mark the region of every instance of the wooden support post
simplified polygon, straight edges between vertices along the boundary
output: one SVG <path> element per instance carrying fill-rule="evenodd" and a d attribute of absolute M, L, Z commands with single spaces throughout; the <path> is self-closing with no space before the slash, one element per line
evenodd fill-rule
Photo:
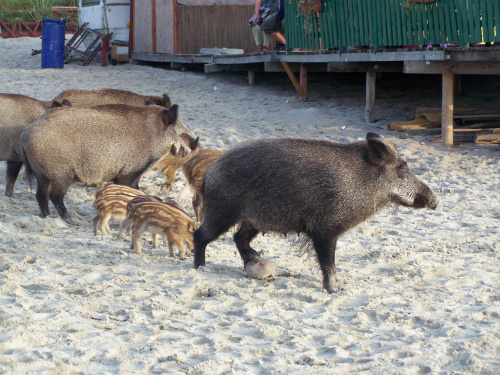
<path fill-rule="evenodd" d="M 454 75 L 450 73 L 445 73 L 447 74 L 442 74 L 442 117 L 441 121 L 442 125 L 442 144 L 447 148 L 453 148 L 453 120 L 454 104 L 453 99 Z"/>
<path fill-rule="evenodd" d="M 255 83 L 255 72 L 253 71 L 248 71 L 248 77 L 249 83 L 250 85 L 254 85 Z"/>
<path fill-rule="evenodd" d="M 106 67 L 108 64 L 108 56 L 110 44 L 110 40 L 108 37 L 104 37 L 102 38 L 101 51 L 101 59 L 100 64 L 102 67 Z"/>
<path fill-rule="evenodd" d="M 173 49 L 175 54 L 179 53 L 178 42 L 178 5 L 177 0 L 173 0 Z"/>
<path fill-rule="evenodd" d="M 375 98 L 376 76 L 376 72 L 366 72 L 366 99 L 365 116 L 365 120 L 367 123 L 371 123 L 375 122 Z"/>
<path fill-rule="evenodd" d="M 305 64 L 301 63 L 300 65 L 299 76 L 299 84 L 301 88 L 304 98 L 303 100 L 307 100 L 307 67 Z"/>
<path fill-rule="evenodd" d="M 152 14 L 151 15 L 151 20 L 152 40 L 152 52 L 155 53 L 157 52 L 157 47 L 156 18 L 156 0 L 152 0 L 151 3 Z"/>
<path fill-rule="evenodd" d="M 282 65 L 290 79 L 294 87 L 302 100 L 305 101 L 306 99 L 306 95 L 302 90 L 302 89 L 293 72 L 286 61 L 281 61 Z"/>

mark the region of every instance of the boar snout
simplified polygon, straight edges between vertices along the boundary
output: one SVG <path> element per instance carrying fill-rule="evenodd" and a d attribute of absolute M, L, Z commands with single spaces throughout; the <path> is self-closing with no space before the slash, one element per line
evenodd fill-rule
<path fill-rule="evenodd" d="M 426 185 L 422 183 L 422 189 L 416 193 L 413 205 L 414 208 L 429 208 L 435 210 L 439 204 L 439 200 L 432 190 Z"/>

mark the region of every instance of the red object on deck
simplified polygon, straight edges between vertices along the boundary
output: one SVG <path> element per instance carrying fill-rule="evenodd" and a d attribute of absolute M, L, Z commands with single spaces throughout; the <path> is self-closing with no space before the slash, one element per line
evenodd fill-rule
<path fill-rule="evenodd" d="M 102 67 L 106 67 L 108 64 L 108 56 L 110 43 L 110 39 L 106 37 L 104 37 L 103 39 L 102 37 L 101 56 L 101 65 Z"/>

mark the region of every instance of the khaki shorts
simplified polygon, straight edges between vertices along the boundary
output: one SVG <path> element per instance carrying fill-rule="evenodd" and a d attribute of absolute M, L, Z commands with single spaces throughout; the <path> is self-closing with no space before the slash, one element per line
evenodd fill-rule
<path fill-rule="evenodd" d="M 276 21 L 276 13 L 278 12 L 273 12 L 269 14 L 269 15 L 264 21 L 261 25 L 261 28 L 263 32 L 267 35 L 272 33 L 278 31 L 283 34 L 284 28 L 284 19 L 280 21 Z"/>

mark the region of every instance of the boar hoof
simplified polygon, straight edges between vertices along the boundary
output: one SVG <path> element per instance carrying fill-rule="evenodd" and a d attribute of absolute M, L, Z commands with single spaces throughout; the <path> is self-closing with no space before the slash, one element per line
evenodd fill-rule
<path fill-rule="evenodd" d="M 265 279 L 270 277 L 274 275 L 275 268 L 275 264 L 273 261 L 259 258 L 254 258 L 247 263 L 244 268 L 246 272 L 251 278 L 258 279 Z"/>

